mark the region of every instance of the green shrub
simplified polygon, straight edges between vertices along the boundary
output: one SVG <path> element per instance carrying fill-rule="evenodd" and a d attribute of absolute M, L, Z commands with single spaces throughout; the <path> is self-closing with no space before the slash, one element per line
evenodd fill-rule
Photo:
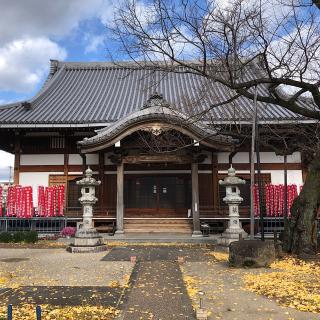
<path fill-rule="evenodd" d="M 25 237 L 24 234 L 24 232 L 15 232 L 14 234 L 13 232 L 12 242 L 17 243 L 23 242 Z"/>
<path fill-rule="evenodd" d="M 9 242 L 19 243 L 23 242 L 28 243 L 34 243 L 38 241 L 38 233 L 35 231 L 27 231 L 25 232 L 16 232 L 12 233 L 8 232 L 0 232 L 0 243 L 11 243 Z"/>
<path fill-rule="evenodd" d="M 0 243 L 8 243 L 13 241 L 13 237 L 11 233 L 9 232 L 0 232 Z"/>
<path fill-rule="evenodd" d="M 35 231 L 28 231 L 30 232 L 25 232 L 24 235 L 24 241 L 27 243 L 34 243 L 38 241 L 38 233 Z"/>

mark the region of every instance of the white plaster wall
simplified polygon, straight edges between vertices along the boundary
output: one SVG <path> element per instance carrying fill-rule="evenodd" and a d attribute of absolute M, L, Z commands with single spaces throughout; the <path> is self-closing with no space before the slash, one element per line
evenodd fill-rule
<path fill-rule="evenodd" d="M 287 172 L 287 176 L 288 184 L 296 184 L 299 186 L 303 185 L 302 172 L 301 170 L 288 170 Z M 271 173 L 271 183 L 274 184 L 283 184 L 284 182 L 284 171 L 282 170 L 272 170 L 268 172 Z M 261 171 L 263 172 L 267 172 L 267 171 Z"/>
<path fill-rule="evenodd" d="M 20 163 L 22 165 L 63 165 L 64 163 L 64 155 L 62 154 L 21 154 Z"/>
<path fill-rule="evenodd" d="M 275 153 L 271 152 L 262 152 L 260 153 L 261 163 L 283 163 L 284 161 L 284 157 L 275 155 Z M 300 152 L 295 152 L 291 155 L 288 155 L 287 158 L 287 162 L 290 163 L 301 163 L 301 157 Z"/>
<path fill-rule="evenodd" d="M 217 155 L 218 163 L 229 163 L 229 152 L 219 152 Z"/>
<path fill-rule="evenodd" d="M 82 159 L 80 155 L 78 154 L 69 154 L 69 164 L 72 165 L 82 165 Z"/>
<path fill-rule="evenodd" d="M 301 170 L 288 170 L 287 173 L 287 178 L 288 184 L 296 184 L 299 186 L 303 185 L 302 172 Z M 284 184 L 284 171 L 282 170 L 262 170 L 261 173 L 271 174 L 271 183 L 274 184 Z M 238 169 L 237 174 L 241 175 L 242 174 L 250 174 L 250 170 L 239 170 Z M 227 174 L 227 170 L 219 170 L 219 174 Z"/>
<path fill-rule="evenodd" d="M 49 179 L 49 175 L 58 174 L 63 174 L 63 172 L 21 172 L 19 175 L 19 184 L 23 186 L 32 186 L 33 188 L 33 198 L 34 206 L 37 206 L 37 196 L 38 186 L 48 186 Z"/>
<path fill-rule="evenodd" d="M 98 154 L 86 154 L 86 161 L 87 165 L 97 165 L 99 162 L 99 158 Z M 82 165 L 82 157 L 78 154 L 69 154 L 69 164 L 72 165 Z"/>
<path fill-rule="evenodd" d="M 261 163 L 283 163 L 284 161 L 283 156 L 278 156 L 273 152 L 260 152 L 260 159 Z M 233 163 L 250 163 L 249 158 L 249 152 L 239 152 L 237 153 L 236 153 L 232 160 Z M 287 162 L 290 163 L 301 163 L 301 156 L 300 152 L 295 152 L 291 155 L 287 156 Z M 229 153 L 227 152 L 221 152 L 217 154 L 218 156 L 218 163 L 228 163 L 229 161 Z"/>

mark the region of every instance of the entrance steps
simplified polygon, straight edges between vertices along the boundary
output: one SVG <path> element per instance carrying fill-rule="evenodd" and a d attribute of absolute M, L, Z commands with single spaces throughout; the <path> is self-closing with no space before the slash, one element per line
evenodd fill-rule
<path fill-rule="evenodd" d="M 124 218 L 124 231 L 130 233 L 168 233 L 191 234 L 193 230 L 192 219 L 184 218 Z"/>

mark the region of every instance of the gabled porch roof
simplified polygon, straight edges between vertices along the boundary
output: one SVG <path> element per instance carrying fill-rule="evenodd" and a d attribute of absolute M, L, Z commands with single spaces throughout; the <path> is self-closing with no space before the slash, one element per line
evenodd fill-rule
<path fill-rule="evenodd" d="M 80 150 L 84 153 L 98 151 L 109 147 L 131 134 L 140 130 L 150 132 L 157 135 L 166 130 L 175 130 L 208 147 L 215 149 L 227 151 L 232 151 L 237 141 L 229 136 L 221 135 L 209 126 L 203 121 L 187 115 L 171 108 L 168 102 L 164 99 L 162 95 L 156 93 L 152 95 L 141 109 L 130 114 L 118 121 L 100 130 L 97 130 L 97 135 L 89 138 L 86 138 L 79 142 Z"/>

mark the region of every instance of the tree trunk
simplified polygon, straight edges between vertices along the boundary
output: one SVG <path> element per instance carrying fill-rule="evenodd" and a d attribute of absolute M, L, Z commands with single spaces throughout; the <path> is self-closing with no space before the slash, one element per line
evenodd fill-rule
<path fill-rule="evenodd" d="M 320 10 L 320 0 L 313 0 L 313 2 Z"/>
<path fill-rule="evenodd" d="M 310 164 L 309 169 L 304 186 L 299 196 L 295 199 L 291 208 L 291 217 L 285 221 L 284 242 L 284 250 L 296 254 L 314 254 L 317 249 L 317 215 L 320 203 L 320 151 L 318 151 Z"/>

